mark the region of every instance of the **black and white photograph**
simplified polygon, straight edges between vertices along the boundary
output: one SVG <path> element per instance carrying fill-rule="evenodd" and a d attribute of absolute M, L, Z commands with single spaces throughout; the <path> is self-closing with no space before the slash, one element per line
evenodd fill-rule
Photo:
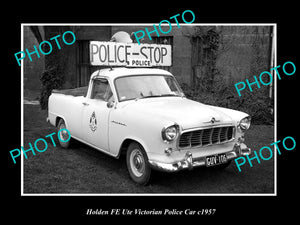
<path fill-rule="evenodd" d="M 24 149 L 26 156 L 23 160 L 23 194 L 168 194 L 276 194 L 274 152 L 266 150 L 255 153 L 250 149 L 259 149 L 274 142 L 274 87 L 273 76 L 261 76 L 255 84 L 255 78 L 250 78 L 247 87 L 244 74 L 257 74 L 261 71 L 271 71 L 275 61 L 276 25 L 272 24 L 221 25 L 181 24 L 166 24 L 159 26 L 148 24 L 121 25 L 109 24 L 89 25 L 23 24 L 24 51 L 17 55 L 23 62 L 24 87 L 23 94 Z M 146 34 L 142 39 L 135 31 Z M 242 84 L 235 89 L 235 83 Z M 33 46 L 38 46 L 35 53 Z"/>
<path fill-rule="evenodd" d="M 20 210 L 20 215 L 32 216 L 32 223 L 40 223 L 39 217 L 51 221 L 75 221 L 86 224 L 141 221 L 201 223 L 223 221 L 256 221 L 258 217 L 269 220 L 294 216 L 296 208 L 287 207 L 291 200 L 296 201 L 297 162 L 296 137 L 297 110 L 296 103 L 296 30 L 291 19 L 288 24 L 275 14 L 263 17 L 261 13 L 266 12 L 258 7 L 252 17 L 243 16 L 240 10 L 237 17 L 214 13 L 207 16 L 203 12 L 213 8 L 171 7 L 167 10 L 151 10 L 117 13 L 111 7 L 106 15 L 101 7 L 99 15 L 93 13 L 88 17 L 78 14 L 69 17 L 48 13 L 46 17 L 30 14 L 15 19 L 5 42 L 7 67 L 12 69 L 7 82 L 2 82 L 7 86 L 3 104 L 7 109 L 4 127 L 10 128 L 5 137 L 6 164 L 9 174 L 8 195 L 11 199 L 5 213 L 11 216 Z"/>

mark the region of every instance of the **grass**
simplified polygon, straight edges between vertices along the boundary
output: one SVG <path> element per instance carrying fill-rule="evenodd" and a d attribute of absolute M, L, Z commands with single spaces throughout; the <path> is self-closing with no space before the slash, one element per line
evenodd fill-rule
<path fill-rule="evenodd" d="M 24 193 L 273 193 L 274 187 L 274 181 L 273 158 L 268 161 L 264 161 L 259 164 L 253 161 L 253 168 L 245 164 L 242 168 L 242 172 L 238 172 L 237 166 L 233 163 L 227 168 L 221 171 L 207 168 L 200 168 L 189 171 L 183 171 L 176 173 L 167 173 L 153 172 L 151 183 L 147 186 L 140 186 L 132 182 L 128 174 L 124 157 L 118 160 L 104 154 L 83 144 L 75 141 L 70 149 L 64 149 L 59 146 L 57 136 L 54 138 L 57 147 L 52 146 L 50 139 L 46 139 L 48 142 L 48 149 L 43 153 L 36 152 L 35 157 L 28 152 L 29 158 L 24 160 Z M 47 111 L 43 110 L 37 105 L 24 105 L 24 148 L 28 149 L 28 142 L 34 143 L 37 138 L 45 138 L 46 135 L 55 132 L 55 128 L 46 123 Z M 258 150 L 263 146 L 268 145 L 273 142 L 273 126 L 265 125 L 254 125 L 250 129 L 246 136 L 246 144 L 254 150 Z"/>

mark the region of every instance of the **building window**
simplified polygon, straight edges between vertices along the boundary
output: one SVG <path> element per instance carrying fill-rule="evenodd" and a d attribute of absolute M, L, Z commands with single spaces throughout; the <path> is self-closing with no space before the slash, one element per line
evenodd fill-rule
<path fill-rule="evenodd" d="M 91 69 L 89 51 L 89 40 L 78 40 L 77 43 L 77 57 L 76 61 L 77 63 L 76 68 L 77 66 L 76 75 L 76 86 L 79 87 L 85 86 L 88 85 L 91 73 Z"/>
<path fill-rule="evenodd" d="M 162 36 L 158 37 L 154 36 L 156 37 L 152 37 L 154 43 L 157 44 L 167 44 L 173 46 L 173 36 Z"/>

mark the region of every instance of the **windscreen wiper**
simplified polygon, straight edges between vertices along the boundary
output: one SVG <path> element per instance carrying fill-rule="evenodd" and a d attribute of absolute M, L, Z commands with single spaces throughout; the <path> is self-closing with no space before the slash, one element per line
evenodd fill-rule
<path fill-rule="evenodd" d="M 173 96 L 176 96 L 181 97 L 179 95 L 173 94 L 163 94 L 159 95 L 152 95 L 144 96 L 142 95 L 136 98 L 135 100 L 137 100 L 147 98 L 163 97 Z"/>

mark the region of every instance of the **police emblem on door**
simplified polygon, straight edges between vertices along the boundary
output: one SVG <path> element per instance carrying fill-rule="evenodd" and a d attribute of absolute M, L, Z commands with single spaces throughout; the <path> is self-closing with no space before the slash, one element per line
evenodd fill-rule
<path fill-rule="evenodd" d="M 95 112 L 93 112 L 90 118 L 90 122 L 89 126 L 92 131 L 94 132 L 97 128 L 97 121 L 96 117 Z"/>

